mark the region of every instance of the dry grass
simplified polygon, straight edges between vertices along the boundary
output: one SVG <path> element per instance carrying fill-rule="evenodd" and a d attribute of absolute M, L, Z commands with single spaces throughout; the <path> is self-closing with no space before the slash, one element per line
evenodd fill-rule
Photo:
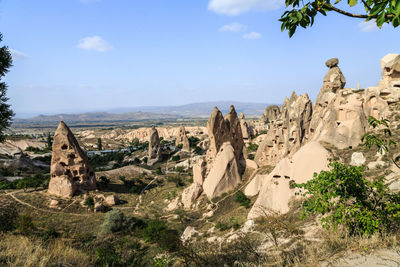
<path fill-rule="evenodd" d="M 38 239 L 32 240 L 24 236 L 21 236 L 9 234 L 2 234 L 0 237 L 0 265 L 13 266 L 90 266 L 90 257 L 83 252 L 70 247 L 61 240 L 56 240 L 53 242 L 47 244 Z"/>

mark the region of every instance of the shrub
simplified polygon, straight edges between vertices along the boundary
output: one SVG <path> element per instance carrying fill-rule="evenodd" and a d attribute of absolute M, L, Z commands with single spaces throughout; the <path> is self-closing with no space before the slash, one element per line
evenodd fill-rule
<path fill-rule="evenodd" d="M 163 231 L 159 237 L 157 243 L 161 249 L 162 249 L 166 250 L 170 252 L 174 252 L 178 250 L 180 248 L 181 242 L 179 233 L 175 230 L 168 229 L 164 231 Z"/>
<path fill-rule="evenodd" d="M 310 214 L 319 214 L 324 215 L 321 221 L 323 226 L 327 228 L 337 229 L 338 225 L 343 225 L 352 235 L 357 234 L 370 235 L 376 232 L 394 231 L 399 228 L 400 222 L 400 194 L 395 194 L 391 193 L 383 178 L 378 178 L 371 182 L 365 179 L 363 172 L 363 167 L 349 166 L 336 162 L 330 162 L 331 171 L 322 171 L 318 174 L 314 174 L 314 178 L 306 183 L 295 185 L 296 187 L 307 190 L 301 195 L 309 197 L 303 203 L 301 217 L 303 219 Z"/>
<path fill-rule="evenodd" d="M 94 207 L 94 199 L 90 196 L 85 200 L 84 205 L 86 205 L 88 208 L 93 209 Z"/>
<path fill-rule="evenodd" d="M 10 203 L 5 203 L 7 204 L 2 204 L 2 206 L 0 209 L 0 232 L 6 232 L 15 229 L 16 224 L 18 217 L 18 212 L 16 208 Z"/>
<path fill-rule="evenodd" d="M 97 259 L 97 263 L 103 266 L 119 266 L 120 264 L 120 257 L 115 250 L 115 249 L 113 245 L 109 243 L 106 243 L 101 246 L 97 248 L 96 249 L 95 251 Z"/>
<path fill-rule="evenodd" d="M 240 190 L 236 192 L 234 201 L 237 202 L 241 204 L 241 206 L 244 206 L 245 208 L 249 208 L 250 206 L 251 201 L 248 197 L 247 199 L 246 195 Z"/>
<path fill-rule="evenodd" d="M 199 155 L 202 154 L 203 151 L 202 148 L 201 148 L 198 146 L 197 145 L 194 149 L 194 153 Z"/>
<path fill-rule="evenodd" d="M 188 139 L 189 141 L 190 147 L 196 147 L 196 146 L 200 141 L 200 139 L 196 137 L 192 136 L 191 135 Z"/>
<path fill-rule="evenodd" d="M 101 229 L 106 232 L 109 233 L 113 233 L 121 231 L 124 231 L 132 233 L 138 228 L 143 228 L 145 225 L 144 221 L 141 220 L 131 216 L 125 216 L 124 213 L 117 209 L 114 209 L 106 214 L 103 224 L 101 225 Z"/>
<path fill-rule="evenodd" d="M 248 154 L 248 159 L 253 160 L 254 160 L 255 156 L 254 154 Z"/>
<path fill-rule="evenodd" d="M 256 152 L 258 148 L 258 145 L 253 143 L 249 143 L 249 144 L 248 148 L 247 148 L 249 152 Z"/>
<path fill-rule="evenodd" d="M 161 235 L 167 230 L 167 227 L 165 223 L 161 221 L 157 220 L 151 220 L 151 222 L 150 220 L 145 228 L 144 227 L 143 234 L 143 238 L 145 241 L 153 243 L 158 241 L 159 240 Z"/>
<path fill-rule="evenodd" d="M 182 149 L 183 148 L 183 144 L 178 144 L 177 147 L 178 149 Z"/>
<path fill-rule="evenodd" d="M 176 171 L 180 173 L 184 172 L 184 168 L 181 166 L 179 166 L 175 168 Z"/>
<path fill-rule="evenodd" d="M 180 156 L 179 155 L 176 155 L 172 156 L 171 160 L 172 158 L 172 161 L 179 161 L 180 160 Z"/>
<path fill-rule="evenodd" d="M 112 233 L 120 231 L 124 229 L 125 221 L 125 217 L 121 210 L 115 209 L 114 209 L 109 212 L 105 216 L 103 224 L 101 225 L 101 229 L 105 231 L 105 232 Z"/>
<path fill-rule="evenodd" d="M 19 215 L 17 219 L 16 226 L 16 228 L 21 234 L 26 235 L 31 234 L 35 229 L 35 227 L 30 216 L 24 215 Z"/>
<path fill-rule="evenodd" d="M 161 169 L 161 167 L 157 167 L 155 171 L 156 174 L 158 175 L 162 175 L 163 173 Z"/>
<path fill-rule="evenodd" d="M 215 225 L 215 228 L 221 230 L 219 231 L 224 231 L 229 229 L 232 227 L 226 223 L 224 223 L 220 221 Z"/>
<path fill-rule="evenodd" d="M 53 228 L 51 228 L 43 232 L 42 237 L 42 239 L 46 241 L 50 239 L 54 239 L 58 237 L 59 237 L 59 233 Z"/>
<path fill-rule="evenodd" d="M 169 176 L 167 179 L 168 182 L 172 182 L 175 183 L 176 187 L 181 187 L 185 186 L 185 184 L 181 177 L 177 176 Z"/>

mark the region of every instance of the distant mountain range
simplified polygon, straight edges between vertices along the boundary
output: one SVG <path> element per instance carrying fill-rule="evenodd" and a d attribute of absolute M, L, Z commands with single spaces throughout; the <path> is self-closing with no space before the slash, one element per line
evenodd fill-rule
<path fill-rule="evenodd" d="M 252 103 L 248 102 L 226 101 L 212 101 L 214 102 L 209 102 L 193 103 L 184 105 L 176 106 L 147 106 L 127 108 L 123 108 L 113 109 L 108 112 L 114 113 L 133 112 L 138 112 L 138 111 L 172 115 L 187 117 L 187 118 L 194 117 L 208 117 L 211 113 L 214 107 L 217 106 L 224 114 L 229 111 L 230 105 L 234 105 L 236 110 L 238 113 L 243 112 L 247 116 L 261 116 L 266 108 L 269 104 L 265 103 Z"/>
<path fill-rule="evenodd" d="M 149 106 L 113 109 L 106 112 L 89 112 L 77 114 L 66 114 L 44 115 L 40 115 L 30 118 L 16 118 L 13 123 L 51 123 L 61 121 L 78 123 L 83 122 L 95 122 L 118 121 L 132 121 L 155 120 L 163 120 L 168 119 L 172 120 L 184 118 L 197 118 L 208 117 L 211 113 L 214 107 L 216 106 L 225 114 L 229 111 L 230 105 L 234 105 L 236 110 L 238 113 L 242 112 L 248 117 L 260 116 L 268 105 L 263 103 L 255 103 L 220 101 L 213 102 L 195 103 L 178 106 Z"/>

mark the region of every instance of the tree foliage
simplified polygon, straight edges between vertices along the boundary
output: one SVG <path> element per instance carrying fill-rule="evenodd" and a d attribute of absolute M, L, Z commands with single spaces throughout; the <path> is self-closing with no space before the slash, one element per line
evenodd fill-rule
<path fill-rule="evenodd" d="M 392 132 L 389 125 L 389 121 L 387 119 L 383 119 L 379 120 L 369 115 L 368 120 L 369 126 L 373 128 L 379 130 L 374 132 L 368 132 L 361 137 L 364 146 L 370 149 L 372 147 L 376 147 L 377 152 L 383 155 L 383 154 L 388 153 L 394 164 L 400 169 L 400 165 L 396 162 L 399 162 L 400 156 L 394 156 L 391 148 L 397 147 L 397 143 L 392 137 Z"/>
<path fill-rule="evenodd" d="M 311 214 L 319 214 L 323 215 L 321 222 L 323 226 L 327 228 L 336 229 L 342 225 L 348 230 L 350 234 L 362 234 L 369 235 L 377 232 L 381 233 L 387 231 L 396 230 L 400 224 L 400 195 L 392 193 L 384 182 L 384 178 L 378 178 L 373 181 L 367 180 L 364 176 L 363 167 L 349 166 L 336 162 L 330 162 L 331 171 L 322 171 L 318 174 L 314 174 L 314 178 L 306 183 L 294 185 L 304 190 L 301 195 L 308 197 L 303 203 L 302 210 L 302 219 Z"/>
<path fill-rule="evenodd" d="M 4 132 L 11 124 L 14 113 L 11 109 L 9 104 L 7 104 L 8 99 L 6 96 L 7 90 L 7 86 L 5 82 L 1 82 L 1 78 L 7 73 L 12 65 L 12 59 L 11 54 L 7 46 L 2 46 L 4 47 L 0 47 L 0 142 L 4 142 L 5 138 Z M 2 40 L 2 35 L 0 32 L 0 43 Z"/>
<path fill-rule="evenodd" d="M 351 8 L 361 6 L 365 9 L 365 13 L 361 14 L 352 13 L 340 8 L 338 4 L 345 1 L 339 0 L 334 1 L 333 4 L 331 0 L 310 0 L 306 1 L 294 0 L 285 0 L 287 10 L 282 15 L 279 21 L 282 21 L 281 29 L 282 31 L 287 30 L 290 38 L 294 34 L 298 26 L 305 28 L 313 25 L 316 16 L 319 14 L 326 16 L 328 12 L 332 11 L 349 17 L 364 19 L 366 21 L 373 20 L 379 28 L 385 23 L 391 23 L 395 27 L 399 26 L 400 22 L 400 0 L 347 0 L 347 6 Z"/>

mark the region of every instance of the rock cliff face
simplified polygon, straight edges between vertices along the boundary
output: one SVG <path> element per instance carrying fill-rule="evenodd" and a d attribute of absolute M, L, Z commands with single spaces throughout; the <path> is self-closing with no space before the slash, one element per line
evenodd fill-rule
<path fill-rule="evenodd" d="M 185 128 L 182 124 L 179 129 L 179 132 L 176 141 L 176 145 L 182 145 L 182 150 L 186 151 L 190 151 L 190 145 L 188 137 L 187 137 Z"/>
<path fill-rule="evenodd" d="M 307 95 L 299 96 L 292 94 L 291 99 L 286 99 L 278 112 L 270 107 L 265 113 L 269 114 L 269 129 L 257 152 L 255 160 L 260 165 L 275 165 L 275 169 L 267 175 L 257 175 L 248 185 L 244 191 L 247 196 L 259 195 L 248 217 L 253 218 L 271 210 L 285 214 L 289 209 L 289 201 L 294 198 L 295 190 L 290 188 L 290 182 L 302 183 L 312 178 L 314 173 L 326 169 L 328 164 L 329 153 L 322 147 L 320 143 L 328 143 L 340 149 L 358 146 L 361 142 L 361 137 L 368 129 L 367 116 L 373 116 L 379 119 L 388 118 L 391 113 L 389 106 L 400 101 L 400 55 L 390 54 L 381 59 L 382 79 L 376 87 L 369 87 L 364 90 L 357 90 L 349 88 L 344 88 L 346 81 L 338 65 L 339 61 L 335 58 L 327 61 L 326 65 L 330 69 L 324 78 L 322 87 L 316 101 L 312 107 Z"/>
<path fill-rule="evenodd" d="M 266 137 L 259 147 L 256 154 L 255 159 L 256 163 L 260 166 L 267 165 L 274 165 L 285 156 L 294 154 L 308 138 L 308 130 L 312 114 L 312 104 L 307 94 L 297 96 L 294 91 L 290 99 L 286 98 L 283 105 L 281 106 L 279 116 L 270 125 Z"/>
<path fill-rule="evenodd" d="M 280 113 L 280 108 L 276 105 L 269 105 L 265 110 L 262 116 L 261 117 L 260 121 L 263 123 L 273 123 L 278 117 Z"/>
<path fill-rule="evenodd" d="M 147 164 L 151 166 L 152 165 L 153 165 L 161 160 L 161 150 L 160 141 L 157 129 L 154 127 L 152 127 L 150 131 L 149 138 L 149 143 L 148 152 L 149 152 L 148 156 L 148 160 Z"/>
<path fill-rule="evenodd" d="M 250 196 L 259 194 L 257 199 L 248 215 L 248 218 L 255 218 L 267 214 L 271 211 L 275 212 L 284 213 L 289 212 L 289 203 L 295 196 L 296 190 L 291 188 L 290 183 L 302 183 L 307 181 L 313 177 L 314 172 L 319 172 L 328 168 L 328 162 L 329 154 L 326 149 L 321 146 L 318 142 L 309 142 L 298 150 L 292 157 L 285 157 L 278 163 L 271 173 L 265 176 L 258 177 L 256 176 L 246 188 L 245 193 Z"/>
<path fill-rule="evenodd" d="M 54 136 L 52 151 L 52 155 L 50 175 L 51 175 L 48 192 L 50 194 L 62 197 L 72 197 L 78 190 L 88 190 L 96 188 L 96 183 L 95 174 L 92 168 L 89 166 L 87 157 L 80 147 L 74 135 L 62 120 L 59 124 Z"/>

